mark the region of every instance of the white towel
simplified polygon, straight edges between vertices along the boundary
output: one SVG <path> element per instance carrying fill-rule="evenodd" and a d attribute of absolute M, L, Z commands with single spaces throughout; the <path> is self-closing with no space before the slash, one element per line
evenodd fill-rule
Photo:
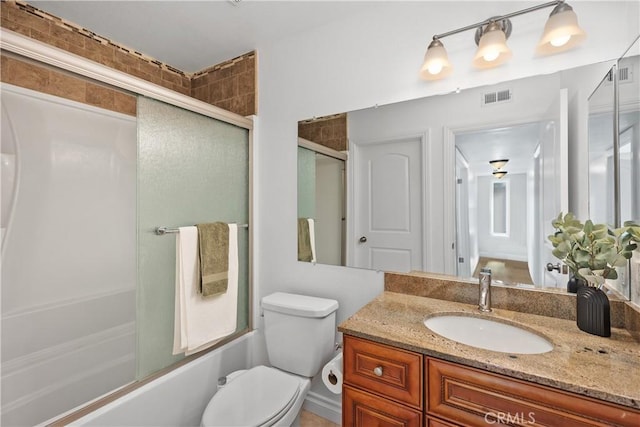
<path fill-rule="evenodd" d="M 198 233 L 196 226 L 180 227 L 176 239 L 176 291 L 173 354 L 185 353 L 188 355 L 206 349 L 235 331 L 237 327 L 238 262 L 237 224 L 229 224 L 229 243 L 228 288 L 226 293 L 211 297 L 203 298 L 199 292 L 199 280 L 200 276 L 198 254 Z"/>
<path fill-rule="evenodd" d="M 308 222 L 310 239 L 310 243 L 312 255 L 311 263 L 316 263 L 317 261 L 316 255 L 315 240 L 315 226 L 314 219 L 312 218 L 308 218 L 307 220 Z"/>

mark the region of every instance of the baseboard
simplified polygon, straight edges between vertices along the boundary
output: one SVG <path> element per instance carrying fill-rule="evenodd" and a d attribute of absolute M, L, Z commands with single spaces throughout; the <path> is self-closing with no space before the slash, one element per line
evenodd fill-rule
<path fill-rule="evenodd" d="M 342 422 L 342 412 L 341 403 L 338 403 L 319 394 L 312 391 L 309 391 L 303 404 L 303 408 L 340 426 Z"/>

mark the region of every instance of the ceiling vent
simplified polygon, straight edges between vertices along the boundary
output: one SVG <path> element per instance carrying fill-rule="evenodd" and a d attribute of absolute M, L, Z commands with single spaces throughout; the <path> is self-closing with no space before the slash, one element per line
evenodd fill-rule
<path fill-rule="evenodd" d="M 505 90 L 484 93 L 482 96 L 482 106 L 490 105 L 510 101 L 512 98 L 512 94 L 510 90 L 507 89 Z"/>
<path fill-rule="evenodd" d="M 633 81 L 633 69 L 632 65 L 629 65 L 618 69 L 618 80 L 621 84 L 624 83 L 629 83 Z M 606 76 L 607 82 L 612 82 L 612 75 L 611 70 Z"/>

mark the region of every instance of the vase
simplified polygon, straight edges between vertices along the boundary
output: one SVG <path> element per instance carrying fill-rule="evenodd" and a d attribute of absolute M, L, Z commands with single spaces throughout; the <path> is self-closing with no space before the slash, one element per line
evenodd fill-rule
<path fill-rule="evenodd" d="M 610 318 L 610 306 L 608 298 L 605 292 L 601 289 L 589 286 L 578 286 L 577 293 L 577 325 L 579 329 L 588 333 L 604 337 L 611 337 Z"/>
<path fill-rule="evenodd" d="M 586 280 L 578 278 L 575 274 L 571 274 L 569 279 L 567 283 L 567 292 L 572 293 L 577 293 L 577 289 L 582 286 L 586 286 L 587 285 Z"/>

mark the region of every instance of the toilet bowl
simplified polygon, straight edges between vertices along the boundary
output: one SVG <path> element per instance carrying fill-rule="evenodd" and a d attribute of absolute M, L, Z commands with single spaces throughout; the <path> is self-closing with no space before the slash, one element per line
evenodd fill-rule
<path fill-rule="evenodd" d="M 245 371 L 238 375 L 217 392 L 204 411 L 201 423 L 201 427 L 230 427 L 235 426 L 249 427 L 290 426 L 298 415 L 310 385 L 310 379 L 287 373 L 275 368 L 260 365 Z"/>
<path fill-rule="evenodd" d="M 275 293 L 261 299 L 264 313 L 264 326 L 266 347 L 271 367 L 260 365 L 244 371 L 237 371 L 228 375 L 226 384 L 215 393 L 204 411 L 201 422 L 201 427 L 263 427 L 278 426 L 289 427 L 296 420 L 311 384 L 311 378 L 318 373 L 331 356 L 334 348 L 335 332 L 335 313 L 338 307 L 337 301 L 328 299 L 285 293 Z"/>

